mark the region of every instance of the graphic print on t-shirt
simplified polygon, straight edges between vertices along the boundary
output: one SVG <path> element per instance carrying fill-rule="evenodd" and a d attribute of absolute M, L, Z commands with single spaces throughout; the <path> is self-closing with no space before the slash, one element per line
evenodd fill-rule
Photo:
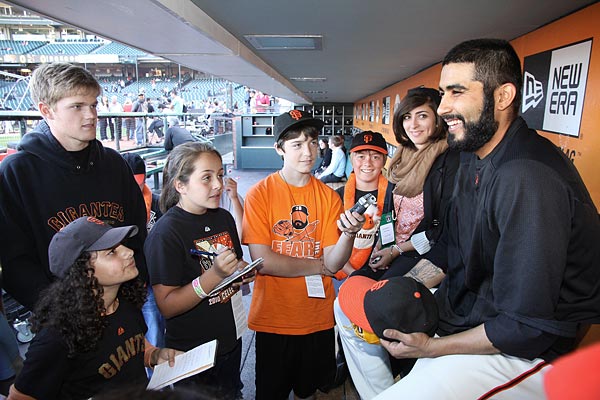
<path fill-rule="evenodd" d="M 301 258 L 317 258 L 320 251 L 320 242 L 315 241 L 314 234 L 318 226 L 319 220 L 310 222 L 308 209 L 306 205 L 294 205 L 291 209 L 290 215 L 291 219 L 281 220 L 274 224 L 272 230 L 275 234 L 286 239 L 283 240 L 273 240 L 272 247 L 273 251 L 284 255 Z"/>
<path fill-rule="evenodd" d="M 215 234 L 194 240 L 194 245 L 197 250 L 213 253 L 217 253 L 225 247 L 234 250 L 234 243 L 228 231 L 226 231 Z M 209 305 L 217 303 L 225 303 L 238 291 L 230 286 L 221 291 L 216 295 L 209 299 Z M 213 263 L 213 256 L 201 256 L 198 257 L 203 273 L 212 267 Z"/>
<path fill-rule="evenodd" d="M 138 333 L 131 337 L 124 339 L 116 348 L 112 353 L 108 354 L 108 358 L 98 369 L 98 373 L 107 379 L 114 377 L 123 367 L 128 361 L 137 355 L 144 353 L 145 347 L 145 337 L 143 333 Z M 119 329 L 123 329 L 121 326 Z"/>

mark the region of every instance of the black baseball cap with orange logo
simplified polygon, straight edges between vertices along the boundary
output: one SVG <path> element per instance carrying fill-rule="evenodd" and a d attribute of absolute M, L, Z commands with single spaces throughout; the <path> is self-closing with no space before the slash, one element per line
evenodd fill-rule
<path fill-rule="evenodd" d="M 362 150 L 373 150 L 381 153 L 386 155 L 388 154 L 386 141 L 382 134 L 378 132 L 368 131 L 364 131 L 355 135 L 352 140 L 350 148 L 350 152 L 354 152 Z"/>
<path fill-rule="evenodd" d="M 301 110 L 292 110 L 282 114 L 275 118 L 274 125 L 274 135 L 279 140 L 281 136 L 291 129 L 303 125 L 313 126 L 320 130 L 324 125 L 323 121 L 312 117 L 309 113 Z"/>
<path fill-rule="evenodd" d="M 394 277 L 380 281 L 376 281 L 364 276 L 350 276 L 340 288 L 338 298 L 340 307 L 349 320 L 360 328 L 363 339 L 371 344 L 368 333 L 374 334 L 378 338 L 384 338 L 383 331 L 390 328 L 406 333 L 423 332 L 433 337 L 437 329 L 439 318 L 436 300 L 430 290 L 420 283 L 411 278 L 405 277 Z"/>

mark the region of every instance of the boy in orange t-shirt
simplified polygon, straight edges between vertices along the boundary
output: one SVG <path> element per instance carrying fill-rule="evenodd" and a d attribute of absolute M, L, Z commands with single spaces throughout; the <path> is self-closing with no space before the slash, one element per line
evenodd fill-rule
<path fill-rule="evenodd" d="M 328 387 L 336 372 L 333 307 L 334 293 L 331 276 L 344 266 L 351 253 L 355 236 L 362 226 L 364 218 L 358 214 L 343 211 L 341 199 L 334 191 L 312 176 L 311 171 L 317 157 L 318 135 L 324 123 L 302 111 L 293 110 L 275 118 L 274 133 L 278 139 L 274 148 L 284 161 L 282 169 L 265 178 L 250 189 L 246 196 L 242 243 L 248 245 L 252 259 L 263 257 L 264 261 L 257 274 L 249 317 L 249 327 L 256 331 L 256 399 L 287 399 L 291 390 L 297 398 L 312 398 L 317 389 Z"/>

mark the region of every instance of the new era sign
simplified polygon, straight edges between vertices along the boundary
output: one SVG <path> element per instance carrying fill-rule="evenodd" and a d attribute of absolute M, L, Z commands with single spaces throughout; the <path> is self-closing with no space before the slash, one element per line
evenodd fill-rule
<path fill-rule="evenodd" d="M 591 39 L 586 41 L 525 57 L 524 62 L 524 77 L 523 84 L 522 115 L 531 128 L 541 130 L 578 137 L 584 101 L 592 41 Z"/>

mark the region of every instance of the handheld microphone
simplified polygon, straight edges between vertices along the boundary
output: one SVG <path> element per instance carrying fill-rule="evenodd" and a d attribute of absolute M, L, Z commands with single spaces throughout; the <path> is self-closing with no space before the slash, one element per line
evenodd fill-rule
<path fill-rule="evenodd" d="M 350 210 L 352 212 L 356 212 L 361 215 L 363 214 L 370 205 L 376 204 L 377 198 L 373 195 L 368 193 L 359 198 L 357 202 L 355 204 Z"/>
<path fill-rule="evenodd" d="M 356 212 L 361 215 L 363 215 L 367 208 L 371 205 L 376 204 L 377 200 L 375 196 L 371 194 L 367 193 L 358 199 L 358 200 L 355 204 L 349 211 L 352 212 Z M 343 227 L 347 227 L 343 224 L 343 222 L 340 221 Z"/>

